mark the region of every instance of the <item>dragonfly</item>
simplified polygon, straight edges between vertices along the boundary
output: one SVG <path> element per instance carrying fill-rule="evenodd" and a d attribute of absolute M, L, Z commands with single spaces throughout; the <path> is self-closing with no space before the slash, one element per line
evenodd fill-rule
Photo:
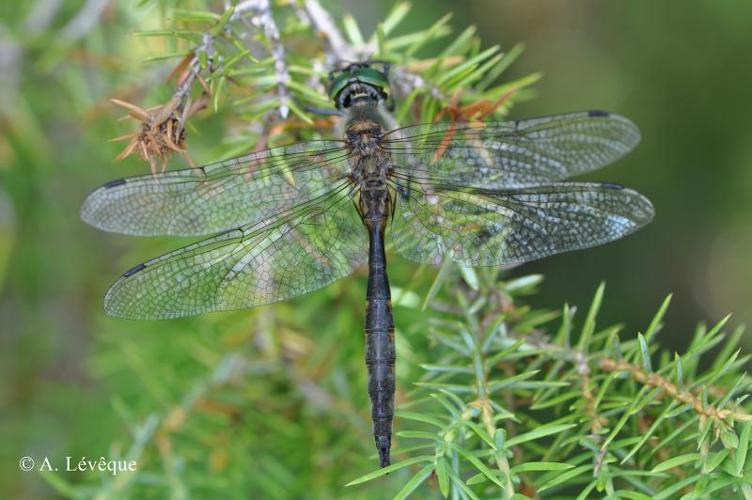
<path fill-rule="evenodd" d="M 448 258 L 462 266 L 510 266 L 568 251 L 604 244 L 634 232 L 652 219 L 655 211 L 649 200 L 635 191 L 614 183 L 564 181 L 616 161 L 634 148 L 641 138 L 637 125 L 620 115 L 602 111 L 584 111 L 516 121 L 446 122 L 398 127 L 391 115 L 387 64 L 353 63 L 330 73 L 328 91 L 341 121 L 341 134 L 337 139 L 300 142 L 202 166 L 110 181 L 87 196 L 81 211 L 83 221 L 102 230 L 138 236 L 212 236 L 127 269 L 105 294 L 104 309 L 109 316 L 136 319 L 165 319 L 258 306 L 285 300 L 319 289 L 368 264 L 365 322 L 365 355 L 373 434 L 381 466 L 389 466 L 394 408 L 396 351 L 386 256 L 386 244 L 411 261 L 438 265 Z"/>

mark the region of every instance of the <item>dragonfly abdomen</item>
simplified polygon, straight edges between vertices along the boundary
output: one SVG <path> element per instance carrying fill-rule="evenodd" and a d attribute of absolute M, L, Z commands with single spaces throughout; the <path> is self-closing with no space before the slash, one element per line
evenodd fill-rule
<path fill-rule="evenodd" d="M 392 422 L 394 410 L 395 376 L 395 358 L 394 327 L 384 247 L 384 223 L 366 223 L 370 233 L 369 268 L 365 332 L 366 360 L 368 375 L 368 391 L 371 404 L 371 413 L 375 443 L 379 453 L 381 467 L 389 465 L 390 457 Z"/>

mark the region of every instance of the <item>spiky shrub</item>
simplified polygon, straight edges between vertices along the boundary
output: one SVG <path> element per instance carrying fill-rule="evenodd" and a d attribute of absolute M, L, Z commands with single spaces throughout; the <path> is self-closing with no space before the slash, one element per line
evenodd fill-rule
<path fill-rule="evenodd" d="M 658 348 L 656 337 L 668 305 L 668 298 L 643 333 L 619 335 L 619 327 L 597 327 L 604 287 L 600 286 L 584 318 L 567 305 L 559 312 L 532 309 L 524 303 L 542 280 L 537 275 L 510 280 L 495 270 L 460 269 L 448 262 L 436 272 L 393 262 L 396 284 L 411 282 L 410 289 L 396 287 L 399 385 L 395 464 L 363 475 L 374 467 L 361 360 L 362 272 L 319 293 L 270 308 L 163 323 L 107 322 L 93 368 L 117 395 L 112 405 L 129 431 L 112 443 L 107 457 L 138 461 L 138 471 L 115 476 L 85 475 L 75 481 L 50 471 L 42 476 L 67 496 L 130 497 L 231 497 L 450 496 L 455 498 L 555 496 L 657 498 L 751 495 L 752 460 L 748 460 L 752 417 L 743 401 L 750 382 L 740 371 L 747 360 L 736 349 L 742 330 L 724 335 L 725 319 L 710 329 L 699 327 L 686 354 L 671 356 Z M 138 153 L 154 170 L 166 168 L 174 152 L 217 159 L 302 139 L 332 136 L 333 121 L 307 110 L 330 106 L 325 91 L 327 69 L 338 60 L 384 59 L 396 63 L 391 82 L 397 120 L 406 124 L 440 119 L 463 120 L 503 117 L 514 103 L 529 96 L 536 75 L 500 84 L 505 69 L 520 55 L 521 47 L 483 49 L 472 27 L 451 38 L 447 16 L 421 31 L 398 34 L 399 25 L 409 14 L 408 4 L 397 4 L 369 39 L 364 37 L 350 15 L 336 21 L 315 1 L 282 2 L 242 1 L 223 12 L 176 9 L 171 2 L 156 3 L 163 15 L 157 28 L 138 32 L 150 41 L 154 64 L 132 68 L 140 83 L 112 96 L 139 122 L 120 157 Z M 135 23 L 151 22 L 154 5 L 122 13 Z M 721 349 L 703 364 L 699 357 L 719 345 Z"/>

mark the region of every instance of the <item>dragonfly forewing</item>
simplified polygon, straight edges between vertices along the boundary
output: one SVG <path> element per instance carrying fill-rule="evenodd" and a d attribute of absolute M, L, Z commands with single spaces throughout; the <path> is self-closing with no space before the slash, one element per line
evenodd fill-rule
<path fill-rule="evenodd" d="M 481 122 L 461 123 L 453 122 L 412 126 L 393 131 L 385 135 L 384 147 L 391 151 L 397 171 L 415 179 L 494 189 L 550 183 L 597 169 L 617 160 L 634 148 L 640 140 L 639 130 L 635 124 L 621 116 L 600 111 L 590 111 L 508 122 Z"/>
<path fill-rule="evenodd" d="M 90 194 L 80 210 L 84 221 L 96 227 L 107 231 L 140 236 L 159 235 L 202 236 L 238 228 L 252 223 L 323 194 L 349 174 L 348 154 L 341 141 L 311 141 L 287 146 L 282 146 L 205 166 L 111 181 Z"/>
<path fill-rule="evenodd" d="M 347 275 L 366 261 L 368 253 L 368 236 L 352 203 L 352 187 L 346 182 L 339 182 L 325 195 L 271 218 L 180 249 L 139 265 L 124 274 L 109 290 L 105 299 L 105 310 L 109 315 L 137 319 L 160 319 L 186 316 L 215 311 L 246 308 L 288 299 L 323 287 Z"/>

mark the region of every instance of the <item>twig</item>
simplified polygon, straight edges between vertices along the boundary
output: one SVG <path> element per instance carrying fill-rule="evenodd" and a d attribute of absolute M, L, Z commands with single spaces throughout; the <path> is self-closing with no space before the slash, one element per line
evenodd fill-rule
<path fill-rule="evenodd" d="M 404 97 L 417 88 L 425 89 L 433 98 L 442 101 L 448 100 L 438 87 L 428 84 L 420 75 L 411 72 L 401 67 L 396 67 L 391 71 L 390 78 L 390 84 L 395 91 L 398 97 Z"/>
<path fill-rule="evenodd" d="M 659 388 L 665 396 L 683 403 L 691 405 L 693 410 L 702 418 L 709 418 L 718 423 L 729 418 L 744 422 L 752 421 L 752 415 L 740 408 L 731 409 L 727 408 L 717 408 L 713 405 L 706 405 L 701 398 L 689 391 L 680 389 L 669 380 L 655 372 L 646 372 L 638 365 L 623 361 L 618 361 L 608 358 L 602 358 L 600 364 L 601 368 L 606 372 L 621 371 L 627 371 L 634 380 L 647 386 Z"/>
<path fill-rule="evenodd" d="M 87 0 L 81 10 L 64 26 L 60 32 L 60 37 L 70 43 L 79 39 L 86 35 L 96 24 L 105 8 L 106 8 L 110 0 Z"/>
<path fill-rule="evenodd" d="M 327 42 L 324 49 L 327 56 L 327 64 L 332 65 L 342 61 L 358 61 L 368 59 L 376 50 L 375 46 L 367 44 L 354 48 L 347 42 L 330 15 L 317 0 L 305 0 L 304 12 L 319 36 Z M 425 89 L 432 97 L 445 102 L 446 98 L 439 88 L 429 84 L 419 75 L 400 67 L 395 67 L 390 74 L 390 84 L 398 97 L 405 97 L 412 91 L 417 88 Z"/>
<path fill-rule="evenodd" d="M 327 62 L 332 65 L 340 61 L 355 61 L 358 57 L 357 52 L 345 40 L 342 34 L 329 14 L 321 5 L 317 0 L 306 0 L 304 6 L 304 11 L 318 35 L 326 41 L 325 48 L 325 52 L 327 56 Z"/>
<path fill-rule="evenodd" d="M 24 27 L 28 33 L 37 34 L 44 32 L 54 20 L 63 4 L 63 0 L 37 0 L 28 15 L 24 23 Z"/>
<path fill-rule="evenodd" d="M 584 411 L 590 421 L 590 427 L 594 436 L 598 435 L 608 423 L 606 419 L 598 413 L 597 408 L 596 399 L 591 388 L 591 370 L 588 364 L 586 355 L 581 351 L 577 351 L 575 357 L 576 370 L 580 377 L 580 383 L 581 391 L 584 401 Z"/>
<path fill-rule="evenodd" d="M 0 114 L 4 114 L 8 110 L 13 108 L 15 104 L 15 97 L 18 91 L 20 67 L 23 50 L 20 44 L 13 38 L 10 35 L 3 26 L 0 26 Z"/>
<path fill-rule="evenodd" d="M 251 27 L 262 28 L 270 45 L 270 51 L 274 61 L 274 66 L 277 83 L 277 92 L 279 100 L 279 111 L 280 115 L 283 119 L 287 118 L 289 111 L 289 91 L 287 85 L 290 80 L 290 76 L 285 59 L 285 51 L 281 39 L 279 30 L 275 22 L 271 12 L 271 7 L 268 0 L 259 0 L 255 2 L 243 2 L 248 4 L 255 3 L 255 8 L 257 15 L 250 19 L 244 19 L 247 26 L 250 22 Z"/>
<path fill-rule="evenodd" d="M 193 56 L 190 62 L 186 75 L 179 84 L 172 98 L 182 102 L 190 93 L 194 80 L 199 76 L 201 71 L 200 58 L 199 54 L 205 53 L 210 65 L 210 71 L 214 69 L 213 66 L 212 58 L 215 53 L 214 44 L 214 36 L 209 33 L 202 34 L 202 43 L 193 49 Z"/>

